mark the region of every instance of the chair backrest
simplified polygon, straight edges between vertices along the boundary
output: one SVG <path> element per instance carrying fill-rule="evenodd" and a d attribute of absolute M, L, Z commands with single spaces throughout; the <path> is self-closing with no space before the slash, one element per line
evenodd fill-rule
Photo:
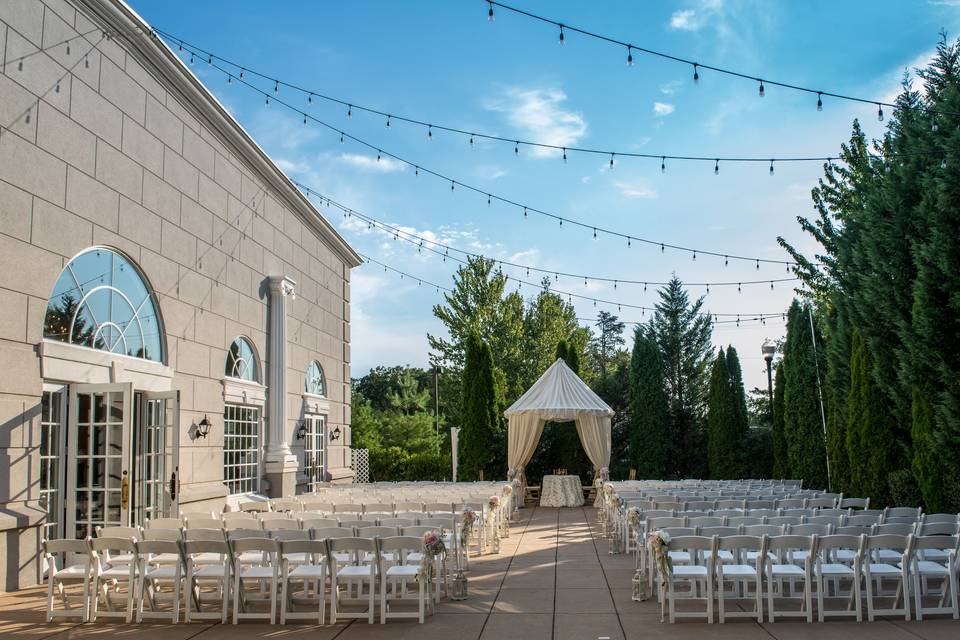
<path fill-rule="evenodd" d="M 98 537 L 89 540 L 91 550 L 98 553 L 105 552 L 108 554 L 116 551 L 128 553 L 137 553 L 137 542 L 134 538 L 116 537 Z"/>
<path fill-rule="evenodd" d="M 844 516 L 814 516 L 806 519 L 806 523 L 811 524 L 828 524 L 836 527 L 844 524 Z"/>
<path fill-rule="evenodd" d="M 956 522 L 927 522 L 925 519 L 919 526 L 917 531 L 918 535 L 925 536 L 951 536 L 960 534 L 960 523 Z"/>
<path fill-rule="evenodd" d="M 181 541 L 183 538 L 182 529 L 161 529 L 145 529 L 143 533 L 143 541 Z"/>
<path fill-rule="evenodd" d="M 901 551 L 904 556 L 908 555 L 912 545 L 913 535 L 885 534 L 874 534 L 865 537 L 865 550 L 870 551 L 870 550 L 879 549 Z"/>
<path fill-rule="evenodd" d="M 184 518 L 184 527 L 187 529 L 219 529 L 223 528 L 223 522 L 218 518 L 185 517 Z"/>
<path fill-rule="evenodd" d="M 376 540 L 371 538 L 345 537 L 340 538 L 326 538 L 328 556 L 338 552 L 365 553 L 375 553 L 377 549 Z"/>
<path fill-rule="evenodd" d="M 684 508 L 683 504 L 677 501 L 662 501 L 658 500 L 653 502 L 656 509 L 662 509 L 674 511 L 682 511 Z"/>
<path fill-rule="evenodd" d="M 766 545 L 767 538 L 759 535 L 736 535 L 736 536 L 717 537 L 717 549 L 728 550 L 763 551 Z M 758 555 L 757 562 L 761 562 L 762 558 Z"/>
<path fill-rule="evenodd" d="M 750 510 L 759 509 L 776 510 L 776 505 L 774 500 L 747 500 L 746 503 L 745 508 Z"/>
<path fill-rule="evenodd" d="M 786 509 L 805 508 L 806 500 L 802 498 L 783 498 L 776 500 L 776 507 L 780 509 Z"/>
<path fill-rule="evenodd" d="M 420 525 L 429 527 L 443 531 L 453 531 L 456 527 L 456 522 L 454 517 L 431 517 L 429 518 L 422 518 L 418 521 Z"/>
<path fill-rule="evenodd" d="M 883 522 L 915 522 L 919 519 L 924 510 L 919 507 L 915 508 L 911 507 L 887 507 L 883 512 Z"/>
<path fill-rule="evenodd" d="M 868 509 L 870 504 L 870 498 L 843 498 L 839 503 L 840 508 L 863 509 Z"/>
<path fill-rule="evenodd" d="M 194 511 L 190 512 L 181 512 L 180 519 L 183 521 L 187 519 L 219 519 L 220 514 L 209 511 Z"/>
<path fill-rule="evenodd" d="M 339 526 L 339 520 L 332 518 L 314 517 L 305 515 L 305 516 L 301 518 L 301 529 L 312 529 L 334 527 Z"/>
<path fill-rule="evenodd" d="M 280 542 L 273 539 L 262 537 L 252 537 L 246 538 L 231 539 L 230 546 L 234 555 L 244 552 L 253 551 L 276 554 L 279 553 L 280 546 Z"/>
<path fill-rule="evenodd" d="M 932 549 L 943 550 L 953 550 L 956 555 L 960 555 L 960 536 L 956 535 L 931 535 L 929 536 L 917 536 L 913 538 L 913 544 L 912 548 L 914 552 Z"/>
<path fill-rule="evenodd" d="M 400 553 L 400 563 L 405 562 L 407 554 L 413 552 L 420 553 L 424 547 L 422 538 L 414 536 L 396 535 L 397 536 L 382 537 L 377 540 L 380 553 L 381 562 L 385 561 L 384 553 L 395 552 Z"/>
<path fill-rule="evenodd" d="M 354 537 L 354 528 L 336 527 L 324 527 L 320 528 L 315 528 L 310 531 L 314 539 L 343 538 Z"/>
<path fill-rule="evenodd" d="M 221 514 L 220 519 L 226 524 L 236 522 L 259 522 L 255 513 L 237 511 L 235 512 L 228 512 Z"/>
<path fill-rule="evenodd" d="M 818 497 L 808 499 L 806 506 L 809 508 L 835 508 L 838 500 L 834 497 Z"/>
<path fill-rule="evenodd" d="M 401 502 L 396 502 L 394 506 L 395 512 L 402 512 L 406 511 L 413 512 L 424 512 L 424 506 L 422 502 L 412 501 L 399 501 Z"/>
<path fill-rule="evenodd" d="M 739 509 L 716 509 L 711 511 L 711 515 L 715 517 L 739 517 L 743 516 L 743 511 Z"/>
<path fill-rule="evenodd" d="M 279 530 L 267 530 L 269 537 L 275 540 L 311 540 L 310 533 L 307 529 L 307 531 L 299 529 L 281 529 Z"/>
<path fill-rule="evenodd" d="M 721 536 L 733 536 L 739 534 L 739 527 L 721 526 L 708 526 L 706 527 L 699 527 L 698 530 L 697 535 L 704 537 Z"/>
<path fill-rule="evenodd" d="M 224 530 L 231 531 L 249 529 L 261 529 L 261 522 L 255 518 L 250 517 L 248 518 L 235 518 L 228 521 L 224 521 L 223 526 Z"/>
<path fill-rule="evenodd" d="M 913 534 L 917 528 L 917 524 L 897 523 L 875 524 L 871 532 L 871 536 L 890 535 L 894 535 L 907 536 Z"/>
<path fill-rule="evenodd" d="M 270 510 L 269 502 L 247 501 L 249 502 L 243 502 L 239 504 L 239 510 L 246 512 L 266 512 Z"/>
<path fill-rule="evenodd" d="M 726 523 L 726 518 L 713 516 L 701 516 L 699 517 L 688 517 L 687 526 L 692 527 L 713 527 L 724 526 Z"/>
<path fill-rule="evenodd" d="M 358 527 L 356 531 L 356 537 L 368 538 L 389 537 L 398 535 L 398 527 L 380 526 L 368 526 L 366 527 Z"/>
<path fill-rule="evenodd" d="M 416 526 L 417 520 L 406 518 L 382 518 L 379 522 L 381 526 L 403 527 L 412 526 Z"/>
<path fill-rule="evenodd" d="M 274 499 L 270 501 L 271 510 L 277 512 L 290 512 L 297 513 L 303 511 L 303 504 L 299 501 L 301 500 L 286 498 L 284 499 Z"/>
<path fill-rule="evenodd" d="M 844 523 L 845 526 L 870 526 L 881 523 L 881 516 L 877 515 L 852 515 L 847 518 Z"/>
<path fill-rule="evenodd" d="M 872 532 L 873 525 L 848 525 L 850 524 L 838 527 L 834 527 L 831 535 L 851 535 L 855 536 L 868 535 Z"/>
<path fill-rule="evenodd" d="M 394 505 L 391 503 L 364 503 L 364 513 L 383 514 L 393 515 L 394 510 Z"/>
<path fill-rule="evenodd" d="M 771 517 L 777 517 L 782 515 L 778 510 L 774 509 L 764 509 L 766 508 L 753 509 L 749 508 L 744 511 L 745 516 L 766 518 Z"/>
<path fill-rule="evenodd" d="M 298 530 L 302 527 L 300 521 L 296 519 L 278 519 L 274 520 L 262 521 L 262 526 L 264 530 L 272 531 L 281 530 Z"/>
<path fill-rule="evenodd" d="M 956 514 L 937 513 L 935 514 L 924 514 L 922 518 L 922 525 L 947 524 L 960 525 L 960 515 Z"/>
<path fill-rule="evenodd" d="M 736 527 L 743 526 L 763 525 L 764 520 L 762 517 L 746 516 L 734 516 L 727 519 L 727 525 Z"/>
<path fill-rule="evenodd" d="M 807 551 L 810 553 L 809 558 L 812 558 L 815 553 L 817 537 L 816 535 L 798 535 L 791 533 L 790 534 L 777 536 L 769 536 L 767 539 L 767 548 L 769 551 L 800 550 Z"/>
<path fill-rule="evenodd" d="M 716 509 L 737 509 L 741 510 L 745 508 L 745 500 L 722 499 L 716 501 Z"/>
<path fill-rule="evenodd" d="M 132 538 L 136 540 L 142 539 L 142 533 L 139 527 L 132 527 L 114 526 L 102 527 L 96 527 L 97 538 Z"/>
<path fill-rule="evenodd" d="M 45 553 L 53 555 L 63 553 L 85 554 L 89 559 L 91 552 L 89 539 L 76 540 L 74 539 L 53 539 L 49 540 L 43 540 L 42 545 Z"/>
<path fill-rule="evenodd" d="M 712 569 L 713 557 L 713 553 L 717 546 L 719 538 L 715 537 L 695 536 L 679 536 L 672 537 L 667 545 L 668 551 L 703 551 L 712 552 L 706 555 L 708 564 Z"/>
<path fill-rule="evenodd" d="M 765 523 L 768 524 L 782 526 L 793 526 L 802 524 L 803 518 L 799 516 L 774 516 L 766 519 Z"/>
<path fill-rule="evenodd" d="M 334 504 L 334 513 L 341 514 L 359 514 L 363 513 L 363 505 L 354 503 L 345 503 L 341 504 Z"/>
<path fill-rule="evenodd" d="M 825 536 L 819 536 L 817 542 L 818 558 L 829 561 L 829 552 L 839 549 L 850 550 L 860 553 L 868 536 L 864 535 L 834 534 Z"/>
<path fill-rule="evenodd" d="M 225 532 L 221 529 L 185 529 L 183 532 L 183 538 L 187 541 L 226 541 Z"/>
<path fill-rule="evenodd" d="M 815 524 L 803 523 L 805 524 L 789 525 L 786 530 L 787 535 L 808 536 L 818 536 L 829 535 L 834 532 L 834 526 L 825 524 Z"/>
<path fill-rule="evenodd" d="M 708 501 L 704 500 L 698 501 L 690 501 L 686 502 L 684 506 L 688 510 L 693 510 L 708 511 L 713 509 L 715 505 L 715 501 L 711 500 Z"/>
<path fill-rule="evenodd" d="M 682 517 L 656 517 L 656 518 L 647 518 L 647 526 L 649 531 L 670 527 L 686 527 L 686 518 Z"/>
<path fill-rule="evenodd" d="M 651 518 L 664 517 L 675 517 L 675 512 L 671 510 L 657 509 L 648 509 L 640 512 L 641 518 L 647 520 Z"/>
<path fill-rule="evenodd" d="M 698 530 L 694 527 L 662 527 L 664 528 L 657 529 L 666 533 L 672 537 L 683 536 L 694 536 L 698 535 Z"/>
<path fill-rule="evenodd" d="M 321 502 L 304 500 L 303 503 L 305 512 L 311 512 L 321 514 L 333 514 L 335 509 L 333 504 L 328 502 Z"/>
<path fill-rule="evenodd" d="M 327 545 L 325 540 L 297 539 L 290 539 L 288 540 L 281 540 L 279 550 L 281 557 L 291 554 L 312 554 L 316 560 L 325 556 L 327 551 Z"/>
<path fill-rule="evenodd" d="M 264 539 L 269 537 L 269 533 L 267 531 L 260 529 L 235 529 L 237 530 L 226 531 L 227 540 L 250 539 Z"/>
<path fill-rule="evenodd" d="M 160 554 L 175 554 L 179 555 L 182 550 L 180 540 L 145 539 L 138 542 L 138 551 L 141 556 Z"/>
<path fill-rule="evenodd" d="M 339 521 L 339 528 L 348 528 L 352 530 L 361 527 L 370 526 L 371 522 L 370 521 L 354 519 L 344 519 Z"/>
<path fill-rule="evenodd" d="M 400 527 L 400 534 L 404 536 L 417 536 L 421 538 L 427 533 L 436 530 L 432 527 L 424 526 L 411 526 L 407 527 Z"/>
<path fill-rule="evenodd" d="M 183 521 L 179 518 L 155 518 L 153 519 L 148 519 L 144 525 L 145 530 L 156 529 L 180 529 L 183 525 Z"/>
<path fill-rule="evenodd" d="M 751 537 L 782 535 L 784 534 L 784 526 L 762 524 L 760 525 L 745 525 L 741 526 L 741 536 Z"/>

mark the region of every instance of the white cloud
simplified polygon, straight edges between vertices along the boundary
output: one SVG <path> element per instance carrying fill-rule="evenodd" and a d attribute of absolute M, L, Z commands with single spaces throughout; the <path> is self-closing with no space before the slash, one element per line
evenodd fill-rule
<path fill-rule="evenodd" d="M 475 171 L 477 176 L 481 179 L 488 180 L 496 180 L 507 175 L 507 171 L 498 166 L 486 165 L 481 165 L 476 167 Z"/>
<path fill-rule="evenodd" d="M 660 92 L 665 95 L 674 95 L 683 83 L 679 80 L 674 80 L 667 83 L 660 85 L 659 88 Z"/>
<path fill-rule="evenodd" d="M 364 170 L 385 173 L 399 172 L 405 170 L 406 164 L 389 157 L 381 157 L 379 160 L 375 157 L 362 154 L 342 153 L 337 158 L 343 163 Z"/>
<path fill-rule="evenodd" d="M 540 250 L 535 248 L 529 249 L 517 252 L 509 256 L 507 260 L 509 262 L 523 262 L 529 264 L 535 264 L 540 255 Z"/>
<path fill-rule="evenodd" d="M 671 16 L 670 23 L 670 27 L 673 29 L 689 31 L 696 31 L 701 25 L 694 10 L 690 9 L 675 11 Z"/>
<path fill-rule="evenodd" d="M 673 104 L 660 102 L 654 102 L 653 109 L 653 114 L 659 117 L 663 117 L 671 114 L 675 111 L 675 107 Z"/>
<path fill-rule="evenodd" d="M 519 131 L 521 136 L 538 142 L 559 146 L 574 146 L 587 132 L 587 123 L 582 113 L 564 109 L 563 104 L 567 99 L 567 95 L 561 90 L 556 88 L 538 89 L 510 88 L 499 98 L 488 103 L 487 109 L 505 114 L 509 124 Z M 556 150 L 535 147 L 530 149 L 530 155 L 537 157 L 552 157 L 558 155 Z"/>
<path fill-rule="evenodd" d="M 615 181 L 612 185 L 618 189 L 623 197 L 631 199 L 653 199 L 657 197 L 657 192 L 647 185 L 640 183 L 631 183 Z"/>

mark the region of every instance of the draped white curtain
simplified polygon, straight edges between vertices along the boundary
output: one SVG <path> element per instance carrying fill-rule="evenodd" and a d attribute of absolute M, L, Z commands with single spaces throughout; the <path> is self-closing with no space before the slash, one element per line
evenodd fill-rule
<path fill-rule="evenodd" d="M 596 471 L 609 467 L 612 447 L 611 434 L 611 417 L 604 415 L 584 412 L 579 414 L 576 420 L 576 427 L 581 442 L 588 457 L 593 464 Z"/>
<path fill-rule="evenodd" d="M 535 413 L 522 413 L 508 416 L 508 467 L 515 473 L 522 473 L 523 469 L 530 460 L 535 452 L 543 431 L 545 420 Z"/>

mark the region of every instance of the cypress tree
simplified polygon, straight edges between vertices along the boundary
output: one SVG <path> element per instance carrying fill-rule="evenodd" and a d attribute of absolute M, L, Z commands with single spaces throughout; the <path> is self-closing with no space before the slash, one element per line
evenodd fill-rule
<path fill-rule="evenodd" d="M 732 425 L 736 420 L 736 411 L 731 392 L 730 376 L 724 351 L 721 347 L 711 367 L 708 391 L 707 437 L 708 464 L 710 477 L 714 479 L 733 479 L 738 472 L 735 456 L 735 443 L 731 442 Z"/>
<path fill-rule="evenodd" d="M 819 335 L 812 334 L 808 313 L 810 308 L 794 300 L 788 314 L 787 334 L 784 352 L 784 364 L 786 383 L 784 393 L 784 431 L 786 438 L 790 475 L 804 481 L 805 486 L 812 488 L 824 488 L 828 486 L 826 463 L 826 454 L 817 381 L 819 363 L 814 355 L 813 339 L 822 342 Z"/>
<path fill-rule="evenodd" d="M 463 374 L 462 429 L 460 437 L 460 469 L 465 480 L 476 480 L 482 468 L 487 477 L 496 477 L 500 470 L 494 468 L 496 445 L 499 438 L 500 424 L 492 352 L 489 346 L 483 342 L 477 332 L 471 331 L 467 338 Z"/>
<path fill-rule="evenodd" d="M 662 479 L 669 476 L 672 468 L 670 461 L 670 428 L 667 399 L 665 389 L 663 365 L 659 349 L 655 342 L 644 336 L 641 327 L 636 327 L 634 334 L 634 341 L 630 364 L 629 390 L 630 416 L 630 461 L 637 470 L 638 478 Z"/>
<path fill-rule="evenodd" d="M 772 429 L 773 453 L 774 461 L 772 474 L 774 478 L 783 479 L 791 475 L 790 471 L 786 439 L 784 431 L 785 427 L 784 420 L 784 401 L 785 379 L 783 363 L 782 361 L 777 364 L 775 372 Z"/>
<path fill-rule="evenodd" d="M 745 433 L 748 427 L 748 414 L 745 390 L 743 380 L 742 370 L 737 351 L 732 345 L 728 345 L 726 353 L 726 360 L 733 399 L 737 413 L 738 427 Z"/>

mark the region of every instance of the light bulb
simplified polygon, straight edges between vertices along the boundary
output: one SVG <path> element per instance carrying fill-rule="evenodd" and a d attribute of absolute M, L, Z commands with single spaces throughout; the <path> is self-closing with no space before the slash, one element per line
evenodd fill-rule
<path fill-rule="evenodd" d="M 70 55 L 71 53 L 71 47 L 69 43 L 69 41 L 66 45 L 66 55 Z"/>
<path fill-rule="evenodd" d="M 567 161 L 567 156 L 566 149 L 564 146 L 563 150 L 563 154 L 562 157 L 565 164 Z"/>
<path fill-rule="evenodd" d="M 717 175 L 719 174 L 719 162 L 718 158 L 715 162 L 714 174 Z"/>
<path fill-rule="evenodd" d="M 432 125 L 428 125 L 428 139 L 432 139 Z"/>
<path fill-rule="evenodd" d="M 489 2 L 488 17 L 488 21 L 494 21 L 495 19 L 493 4 Z"/>
<path fill-rule="evenodd" d="M 817 110 L 822 112 L 823 108 L 822 97 L 822 93 L 818 93 L 817 106 Z"/>
<path fill-rule="evenodd" d="M 559 44 L 564 44 L 564 36 L 563 25 L 559 25 Z"/>
<path fill-rule="evenodd" d="M 228 84 L 231 85 L 232 85 L 232 76 L 230 75 L 228 75 Z"/>
<path fill-rule="evenodd" d="M 518 155 L 519 153 L 519 145 L 518 141 L 515 141 L 515 155 Z"/>
<path fill-rule="evenodd" d="M 878 104 L 878 111 L 877 113 L 878 121 L 882 121 L 884 120 L 884 116 L 882 108 L 882 105 Z"/>
<path fill-rule="evenodd" d="M 772 159 L 771 158 L 769 170 L 769 175 L 772 176 L 774 175 L 774 160 Z"/>
<path fill-rule="evenodd" d="M 946 158 L 943 158 L 940 164 L 940 168 L 942 169 L 946 169 L 947 167 L 947 163 Z"/>
<path fill-rule="evenodd" d="M 388 114 L 386 122 L 386 126 L 387 128 L 391 127 L 391 116 L 389 115 Z"/>
<path fill-rule="evenodd" d="M 665 173 L 666 169 L 665 162 L 665 157 L 662 157 L 661 166 L 661 172 L 664 173 Z"/>
<path fill-rule="evenodd" d="M 609 167 L 611 170 L 614 166 L 614 155 L 615 154 L 611 153 L 609 163 Z"/>
<path fill-rule="evenodd" d="M 693 66 L 694 72 L 693 76 L 693 80 L 695 84 L 698 84 L 700 79 L 698 71 L 698 64 L 694 63 Z"/>
<path fill-rule="evenodd" d="M 308 104 L 312 104 L 312 98 L 313 94 L 311 92 L 308 96 Z"/>
<path fill-rule="evenodd" d="M 348 105 L 348 109 L 347 116 L 348 118 L 352 118 L 352 105 Z"/>
<path fill-rule="evenodd" d="M 765 96 L 765 90 L 764 85 L 762 80 L 760 80 L 759 88 L 758 93 L 761 98 Z"/>
<path fill-rule="evenodd" d="M 628 49 L 627 64 L 628 66 L 632 66 L 633 64 L 632 47 L 628 45 Z"/>
<path fill-rule="evenodd" d="M 931 118 L 931 131 L 936 132 L 938 131 L 938 124 L 935 118 Z"/>

